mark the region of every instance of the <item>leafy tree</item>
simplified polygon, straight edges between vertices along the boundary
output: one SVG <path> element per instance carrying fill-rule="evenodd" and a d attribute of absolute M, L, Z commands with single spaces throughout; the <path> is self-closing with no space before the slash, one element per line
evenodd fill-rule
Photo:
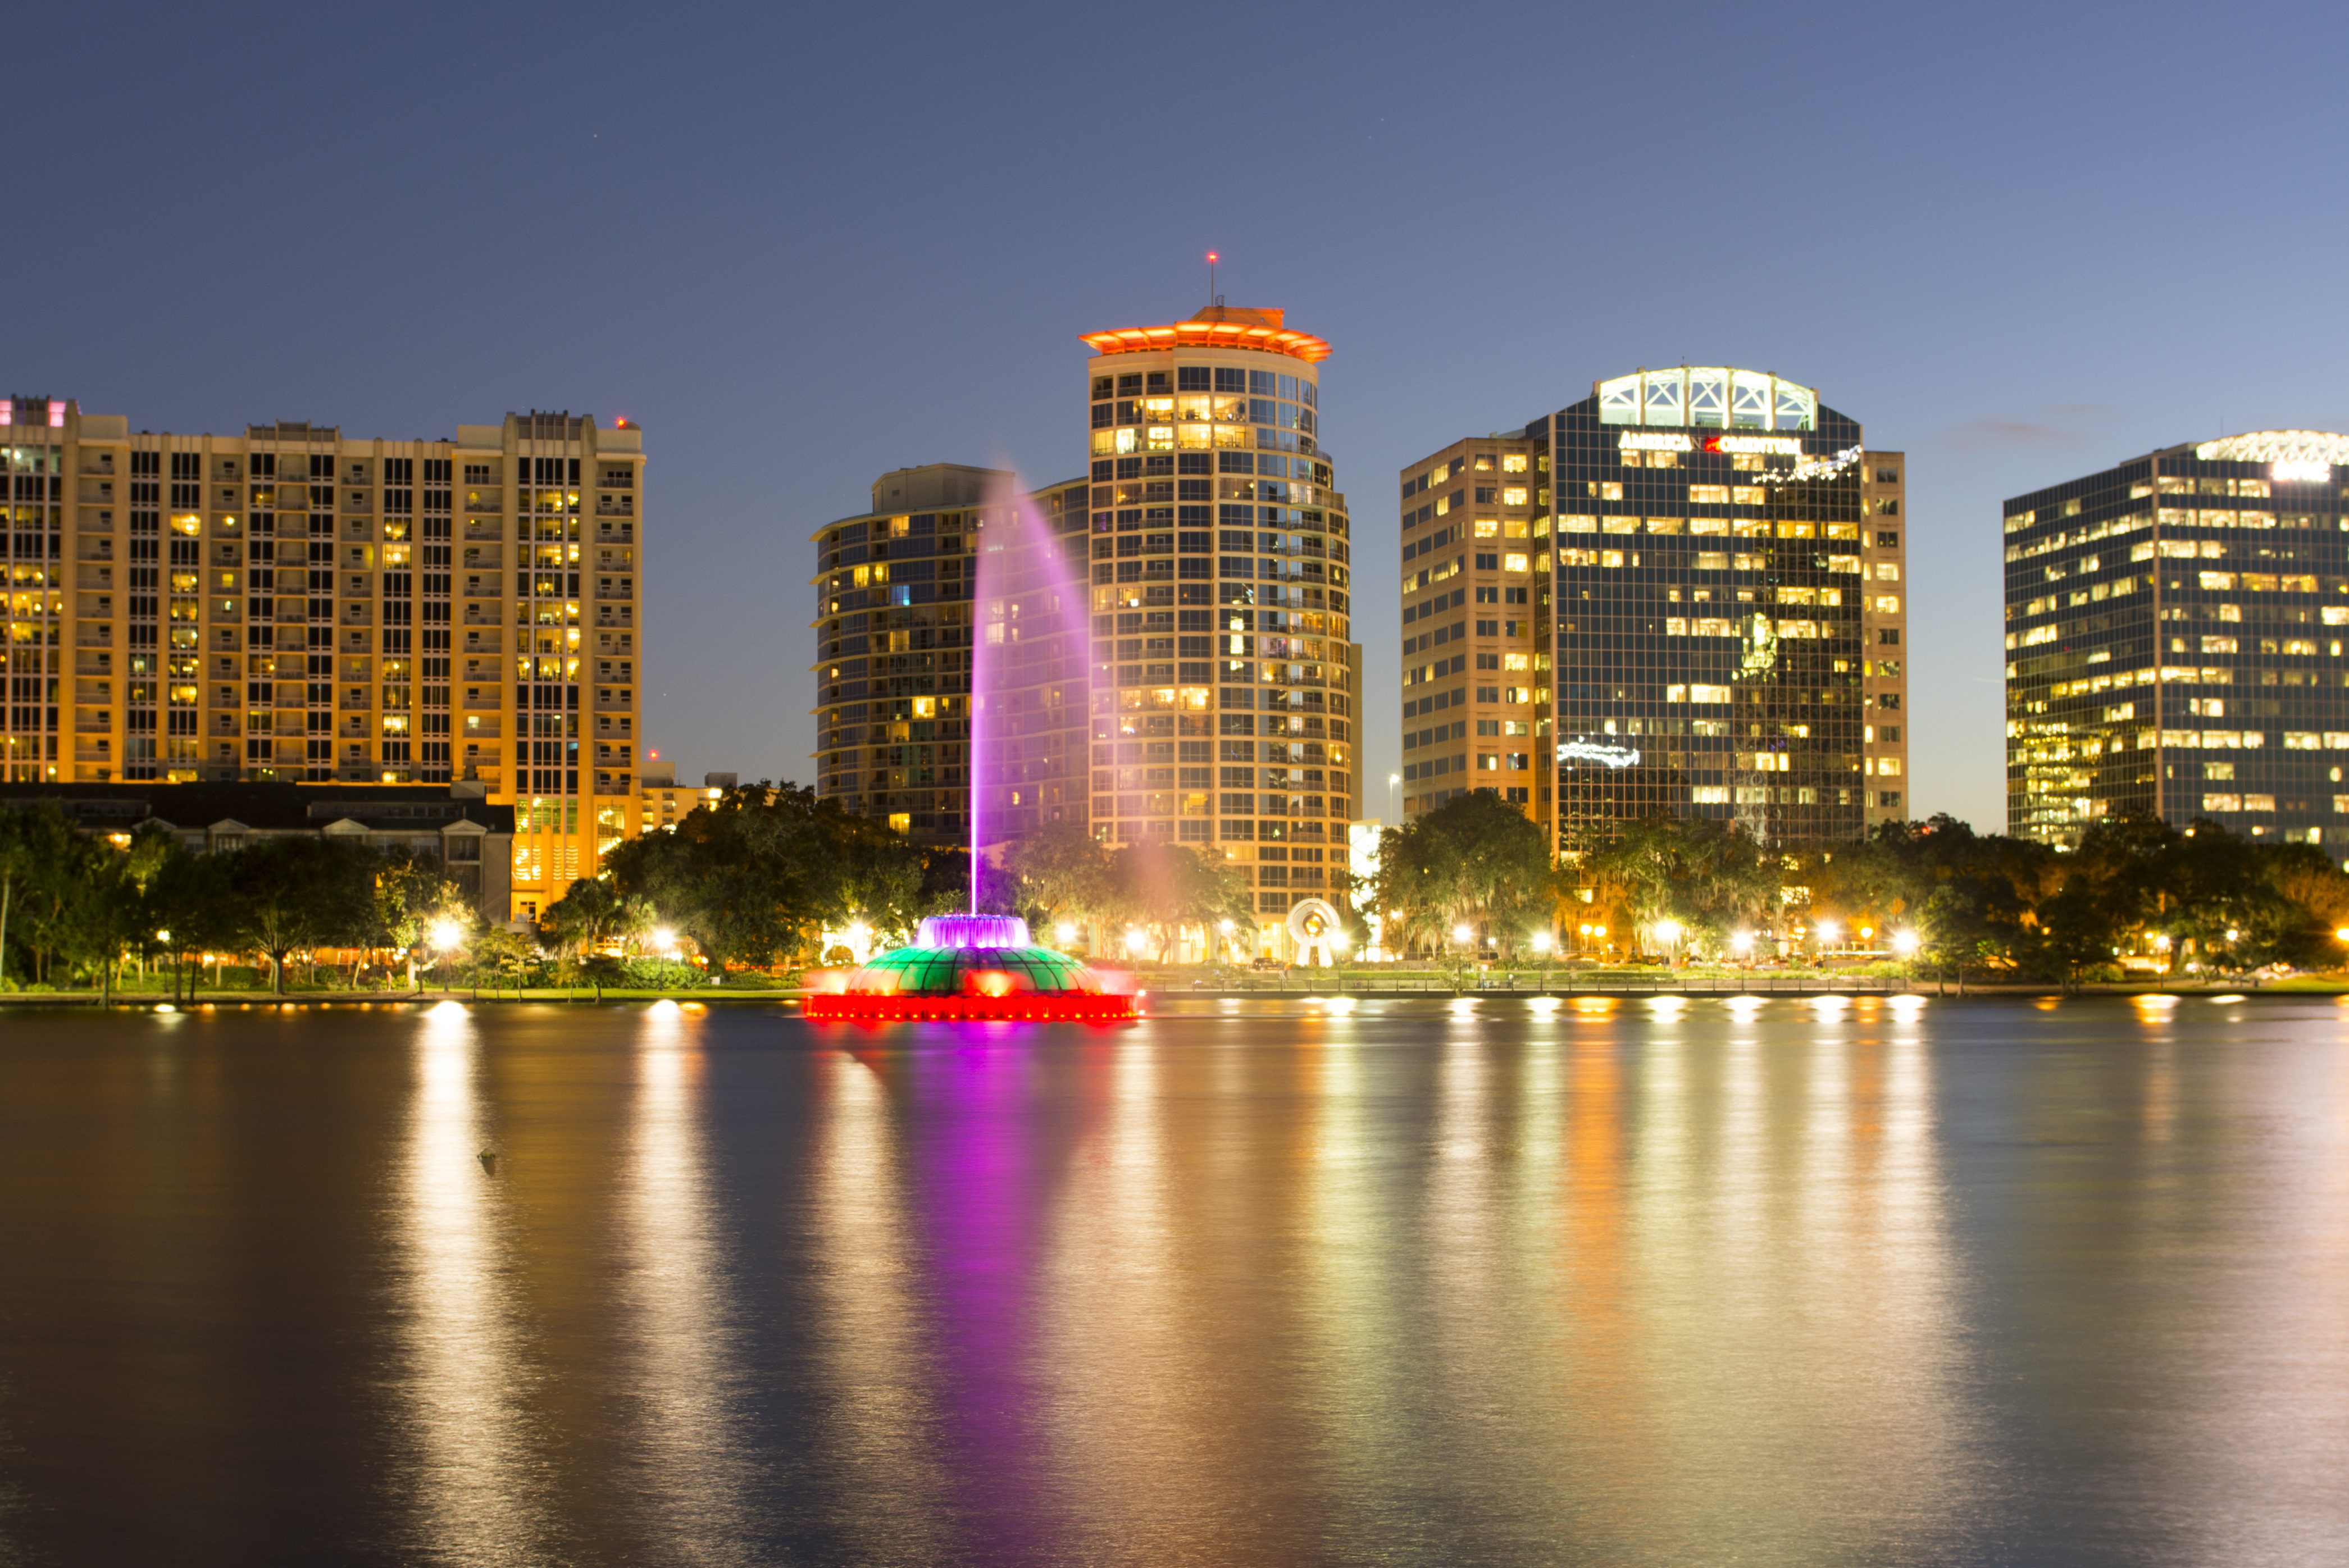
<path fill-rule="evenodd" d="M 509 984 L 519 993 L 539 954 L 536 944 L 528 937 L 505 926 L 488 926 L 471 934 L 461 954 L 465 972 L 477 991 L 485 977 L 494 992 Z"/>
<path fill-rule="evenodd" d="M 880 821 L 851 814 L 806 788 L 762 783 L 730 789 L 717 802 L 696 809 L 671 831 L 626 841 L 605 861 L 617 892 L 643 899 L 684 931 L 719 970 L 730 962 L 771 965 L 812 951 L 822 930 L 861 919 L 881 933 L 908 932 L 922 910 L 923 862 L 919 851 Z"/>
<path fill-rule="evenodd" d="M 1582 863 L 1615 898 L 1610 902 L 1629 914 L 1634 934 L 1650 931 L 1667 919 L 1679 924 L 1693 938 L 1718 946 L 1735 932 L 1761 923 L 1778 898 L 1779 869 L 1739 825 L 1710 818 L 1655 816 L 1623 824 L 1615 836 L 1585 851 Z"/>
<path fill-rule="evenodd" d="M 1381 833 L 1380 872 L 1371 884 L 1371 897 L 1402 943 L 1439 949 L 1458 923 L 1488 928 L 1512 952 L 1521 934 L 1548 918 L 1557 886 L 1543 830 L 1491 789 L 1476 789 L 1458 797 L 1403 827 Z"/>
<path fill-rule="evenodd" d="M 404 953 L 408 989 L 419 990 L 418 955 L 436 930 L 452 922 L 469 929 L 478 918 L 462 886 L 447 877 L 438 858 L 416 855 L 404 849 L 388 851 L 375 878 L 372 941 Z"/>
<path fill-rule="evenodd" d="M 562 900 L 549 910 L 545 926 L 554 935 L 568 972 L 591 982 L 600 1004 L 604 985 L 619 978 L 622 960 L 609 949 L 650 924 L 650 909 L 642 900 L 624 898 L 606 878 L 575 880 Z"/>
<path fill-rule="evenodd" d="M 1154 936 L 1160 962 L 1168 962 L 1185 927 L 1197 925 L 1207 934 L 1206 950 L 1216 950 L 1215 930 L 1224 919 L 1254 919 L 1251 893 L 1244 875 L 1232 864 L 1178 844 L 1149 841 L 1121 847 L 1107 861 L 1106 871 L 1110 892 L 1105 911 L 1114 919 L 1143 928 Z"/>
<path fill-rule="evenodd" d="M 1079 924 L 1103 924 L 1120 917 L 1121 910 L 1109 851 L 1081 824 L 1064 821 L 1049 824 L 1015 844 L 1006 856 L 1005 867 L 1016 883 L 1018 904 L 1033 923 L 1065 921 Z"/>
<path fill-rule="evenodd" d="M 374 921 L 376 857 L 363 849 L 316 836 L 269 837 L 222 856 L 229 902 L 221 914 L 235 943 L 264 954 L 271 964 L 273 994 L 284 995 L 285 961 L 292 953 L 326 944 L 355 944 L 363 940 Z"/>

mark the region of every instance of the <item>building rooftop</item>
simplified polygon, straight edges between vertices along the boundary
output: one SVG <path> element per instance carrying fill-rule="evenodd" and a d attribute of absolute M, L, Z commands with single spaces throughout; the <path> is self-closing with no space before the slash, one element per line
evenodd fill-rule
<path fill-rule="evenodd" d="M 1330 356 L 1330 346 L 1322 338 L 1285 327 L 1283 310 L 1210 304 L 1185 321 L 1171 325 L 1123 328 L 1081 335 L 1081 338 L 1103 356 L 1127 352 L 1160 351 L 1178 346 L 1241 348 L 1280 354 L 1315 364 Z"/>
<path fill-rule="evenodd" d="M 0 808 L 55 799 L 76 823 L 126 830 L 151 819 L 184 830 L 233 820 L 260 832 L 313 830 L 336 820 L 351 820 L 375 830 L 437 830 L 457 821 L 471 822 L 492 833 L 514 832 L 514 808 L 487 803 L 477 785 L 432 786 L 270 782 L 150 782 L 0 784 Z"/>

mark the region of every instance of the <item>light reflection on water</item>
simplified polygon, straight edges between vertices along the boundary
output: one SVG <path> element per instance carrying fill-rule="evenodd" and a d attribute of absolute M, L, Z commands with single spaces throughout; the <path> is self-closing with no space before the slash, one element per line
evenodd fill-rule
<path fill-rule="evenodd" d="M 422 1014 L 415 1048 L 417 1075 L 396 1223 L 408 1369 L 397 1385 L 400 1429 L 414 1445 L 403 1475 L 417 1549 L 464 1563 L 522 1562 L 537 1554 L 548 1532 L 540 1447 L 531 1429 L 520 1325 L 502 1276 L 509 1262 L 506 1220 L 492 1172 L 481 1160 L 490 1140 L 477 1081 L 479 1038 L 470 1015 L 453 1002 Z"/>
<path fill-rule="evenodd" d="M 1195 1006 L 1122 1029 L 818 1029 L 755 1011 L 442 1007 L 420 1015 L 10 1018 L 0 1072 L 0 1562 L 311 1557 L 361 1562 L 1037 1563 L 2343 1561 L 2349 1551 L 2349 1047 L 2331 1004 L 1578 1003 L 1545 1008 L 1488 996 L 1458 1003 Z"/>

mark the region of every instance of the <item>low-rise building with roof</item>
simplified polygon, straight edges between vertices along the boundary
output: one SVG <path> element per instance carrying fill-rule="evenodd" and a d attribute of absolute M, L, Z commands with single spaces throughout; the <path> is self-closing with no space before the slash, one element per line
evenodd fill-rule
<path fill-rule="evenodd" d="M 511 907 L 514 807 L 488 801 L 483 785 L 463 780 L 440 787 L 328 783 L 199 782 L 0 783 L 0 810 L 54 799 L 78 829 L 127 844 L 131 834 L 149 823 L 160 824 L 198 854 L 233 851 L 263 838 L 305 834 L 436 859 L 490 924 L 507 924 Z"/>

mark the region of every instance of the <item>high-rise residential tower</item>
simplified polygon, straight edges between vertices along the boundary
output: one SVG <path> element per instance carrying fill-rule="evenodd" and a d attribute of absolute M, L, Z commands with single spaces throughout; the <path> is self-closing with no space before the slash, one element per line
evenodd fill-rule
<path fill-rule="evenodd" d="M 5 648 L 9 695 L 0 759 L 10 781 L 265 779 L 390 783 L 478 779 L 494 800 L 516 807 L 512 913 L 534 918 L 631 828 L 637 811 L 642 433 L 564 414 L 509 414 L 502 425 L 460 426 L 453 441 L 346 438 L 338 428 L 288 422 L 250 426 L 235 436 L 132 432 L 124 416 L 84 415 L 71 399 L 0 399 L 0 442 L 5 442 L 9 591 Z"/>
<path fill-rule="evenodd" d="M 872 487 L 872 511 L 817 529 L 817 791 L 936 849 L 968 843 L 970 699 L 974 631 L 983 618 L 974 598 L 987 531 L 1013 521 L 1003 512 L 1016 478 L 1006 470 L 936 463 L 884 474 Z M 1030 540 L 1009 555 L 1015 578 L 989 594 L 1002 603 L 1004 673 L 999 724 L 978 779 L 987 837 L 997 843 L 1050 821 L 1085 820 L 1085 613 L 1082 605 L 1055 605 L 1038 576 L 1036 550 L 1056 549 L 1068 563 L 1068 581 L 1083 582 L 1089 484 L 1081 479 L 1044 487 L 1023 499 L 1049 540 Z"/>
<path fill-rule="evenodd" d="M 1545 691 L 1551 693 L 1557 832 L 1568 848 L 1606 834 L 1625 820 L 1668 813 L 1736 820 L 1765 845 L 1787 848 L 1858 841 L 1876 821 L 1902 818 L 1907 803 L 1904 462 L 1898 452 L 1868 451 L 1859 424 L 1821 403 L 1814 389 L 1759 371 L 1684 366 L 1599 381 L 1590 397 L 1526 428 L 1546 450 L 1552 505 L 1531 523 L 1528 556 L 1501 552 L 1498 584 L 1551 583 L 1552 670 L 1531 682 L 1536 723 Z"/>
<path fill-rule="evenodd" d="M 1112 843 L 1162 840 L 1216 849 L 1251 876 L 1261 926 L 1276 927 L 1299 898 L 1346 904 L 1347 829 L 1357 810 L 1356 706 L 1361 649 L 1351 638 L 1350 531 L 1320 424 L 1318 366 L 1330 352 L 1326 341 L 1286 326 L 1282 312 L 1215 304 L 1177 324 L 1089 333 L 1092 549 L 1091 818 L 1095 835 Z"/>
<path fill-rule="evenodd" d="M 1550 758 L 1549 453 L 1547 443 L 1516 431 L 1452 443 L 1402 473 L 1402 808 L 1406 820 L 1473 789 L 1490 789 L 1547 827 L 1555 811 Z"/>
<path fill-rule="evenodd" d="M 2004 503 L 2009 831 L 2055 844 L 2074 843 L 2088 822 L 2134 811 L 2184 825 L 2202 816 L 2254 837 L 2320 844 L 2337 858 L 2349 849 L 2349 517 L 2341 480 L 2349 463 L 2349 435 L 2278 429 L 2174 447 Z"/>

